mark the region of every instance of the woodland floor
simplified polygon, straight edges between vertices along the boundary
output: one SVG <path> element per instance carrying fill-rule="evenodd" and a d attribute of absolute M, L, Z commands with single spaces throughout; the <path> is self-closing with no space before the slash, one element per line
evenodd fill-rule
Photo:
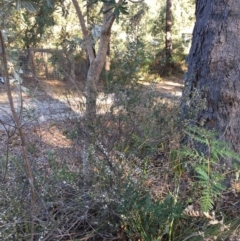
<path fill-rule="evenodd" d="M 72 83 L 55 80 L 42 80 L 38 82 L 31 80 L 24 81 L 23 86 L 30 90 L 30 94 L 22 92 L 24 109 L 27 109 L 30 113 L 32 109 L 32 115 L 36 115 L 33 119 L 31 115 L 31 121 L 26 120 L 27 129 L 25 127 L 26 136 L 29 141 L 33 138 L 41 139 L 50 148 L 58 149 L 56 148 L 70 148 L 73 143 L 63 135 L 62 130 L 66 129 L 68 125 L 71 125 L 71 117 L 81 115 L 81 111 L 78 110 L 79 102 L 82 98 L 81 85 L 77 84 L 78 90 Z M 180 101 L 181 93 L 183 87 L 182 80 L 176 77 L 171 77 L 167 79 L 164 79 L 158 83 L 151 84 L 147 82 L 142 83 L 144 86 L 143 91 L 147 91 L 149 88 L 153 88 L 159 95 L 161 97 L 168 101 L 173 102 Z M 0 152 L 2 153 L 4 145 L 5 135 L 7 135 L 8 125 L 11 120 L 11 113 L 6 92 L 5 85 L 0 85 L 0 121 L 2 121 L 2 125 L 0 125 Z M 14 103 L 18 105 L 19 101 L 16 89 L 16 86 L 12 86 Z M 18 144 L 18 136 L 11 138 L 11 144 L 17 148 Z M 41 146 L 41 150 L 47 148 L 47 146 Z M 36 145 L 35 140 L 30 142 Z"/>
<path fill-rule="evenodd" d="M 60 164 L 67 157 L 69 164 L 74 169 L 80 158 L 81 146 L 71 138 L 67 138 L 66 131 L 74 127 L 74 117 L 79 116 L 83 113 L 77 109 L 79 101 L 82 97 L 81 84 L 75 86 L 71 83 L 55 80 L 41 80 L 41 82 L 37 82 L 33 80 L 29 80 L 24 82 L 23 86 L 29 89 L 32 95 L 23 92 L 23 97 L 24 107 L 29 111 L 33 108 L 33 115 L 37 114 L 35 118 L 25 119 L 26 123 L 26 128 L 24 128 L 24 133 L 28 143 L 27 147 L 29 154 L 35 165 L 39 168 L 48 172 L 48 168 L 46 160 L 49 156 L 49 153 L 54 153 L 56 160 Z M 8 125 L 11 121 L 11 116 L 6 92 L 5 85 L 0 85 L 0 157 L 5 155 L 7 148 L 11 150 L 11 155 L 19 156 L 21 152 L 19 143 L 20 139 L 17 133 L 11 133 Z M 151 84 L 146 82 L 141 84 L 143 85 L 143 92 L 153 88 L 161 100 L 174 103 L 179 102 L 183 86 L 183 82 L 181 78 L 175 77 L 169 77 L 160 82 Z M 229 203 L 236 201 L 236 197 L 226 196 L 225 205 L 233 205 Z M 16 86 L 12 86 L 14 102 L 18 105 L 18 97 L 16 93 Z M 240 240 L 237 235 L 228 240 L 236 241 Z M 12 135 L 10 139 L 8 135 Z"/>
<path fill-rule="evenodd" d="M 38 82 L 31 79 L 23 82 L 23 86 L 29 89 L 31 94 L 24 92 L 22 93 L 24 110 L 25 108 L 29 111 L 23 114 L 27 116 L 30 114 L 29 119 L 25 118 L 25 124 L 24 133 L 28 143 L 28 150 L 37 165 L 43 165 L 43 164 L 50 152 L 54 151 L 56 158 L 64 159 L 66 156 L 74 163 L 81 157 L 77 156 L 81 153 L 81 147 L 71 139 L 67 138 L 64 131 L 73 128 L 74 123 L 72 119 L 77 116 L 81 115 L 81 110 L 79 113 L 78 106 L 79 100 L 82 96 L 82 94 L 72 83 L 55 80 L 42 80 Z M 11 113 L 6 92 L 5 85 L 0 85 L 0 157 L 4 155 L 8 147 L 12 154 L 17 156 L 20 155 L 20 139 L 17 133 L 10 133 L 9 123 L 13 124 Z M 148 83 L 142 83 L 144 86 L 143 91 L 147 91 L 149 88 L 153 88 L 158 94 L 166 100 L 171 102 L 175 102 L 180 100 L 183 85 L 181 79 L 176 77 L 169 77 L 171 78 L 161 80 L 162 82 L 152 84 Z M 12 86 L 12 93 L 15 105 L 19 104 L 18 94 L 17 96 L 16 86 Z M 81 83 L 76 86 L 81 89 Z M 9 139 L 8 143 L 5 142 Z"/>

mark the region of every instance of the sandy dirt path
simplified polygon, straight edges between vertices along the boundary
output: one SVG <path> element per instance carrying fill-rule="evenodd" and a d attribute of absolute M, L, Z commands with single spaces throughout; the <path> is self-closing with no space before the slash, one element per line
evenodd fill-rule
<path fill-rule="evenodd" d="M 85 99 L 81 93 L 80 94 L 73 91 L 73 86 L 68 86 L 61 81 L 53 80 L 53 81 L 44 81 L 44 91 L 33 89 L 30 84 L 25 86 L 36 94 L 34 96 L 30 96 L 24 93 L 23 94 L 23 106 L 20 105 L 21 101 L 13 88 L 13 92 L 14 104 L 18 113 L 23 116 L 22 124 L 37 124 L 49 121 L 63 120 L 69 118 L 78 118 L 83 116 Z M 171 101 L 179 101 L 181 97 L 183 84 L 171 81 L 163 81 L 163 82 L 151 84 L 147 83 L 143 83 L 145 90 L 154 89 L 163 99 Z M 10 126 L 14 126 L 14 123 L 8 101 L 4 85 L 0 85 L 0 129 L 8 128 Z M 101 108 L 101 113 L 107 112 L 114 102 L 114 94 L 106 95 L 100 92 L 97 103 Z"/>

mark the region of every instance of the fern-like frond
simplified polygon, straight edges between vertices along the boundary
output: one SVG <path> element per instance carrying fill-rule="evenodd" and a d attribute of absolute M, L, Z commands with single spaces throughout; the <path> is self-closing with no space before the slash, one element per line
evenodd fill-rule
<path fill-rule="evenodd" d="M 213 208 L 214 202 L 214 201 L 211 196 L 211 190 L 209 188 L 205 188 L 202 192 L 202 196 L 200 198 L 200 202 L 202 211 L 207 212 Z"/>
<path fill-rule="evenodd" d="M 224 189 L 225 189 L 222 184 L 222 180 L 224 179 L 224 169 L 221 169 L 219 161 L 224 158 L 230 158 L 234 160 L 240 160 L 240 156 L 231 149 L 228 144 L 218 139 L 218 135 L 216 132 L 207 130 L 206 129 L 194 126 L 189 126 L 186 133 L 194 145 L 190 146 L 184 147 L 181 151 L 182 158 L 187 158 L 187 159 L 193 168 L 196 173 L 198 192 L 197 197 L 200 191 L 200 198 L 198 197 L 200 202 L 202 211 L 206 212 L 212 209 L 215 201 L 221 194 Z M 204 147 L 202 152 L 201 150 L 192 148 L 199 145 Z"/>
<path fill-rule="evenodd" d="M 205 182 L 207 182 L 205 183 L 209 182 L 209 177 L 207 173 L 203 168 L 204 167 L 198 166 L 195 168 L 195 170 L 198 174 L 197 178 L 198 177 L 200 181 Z"/>

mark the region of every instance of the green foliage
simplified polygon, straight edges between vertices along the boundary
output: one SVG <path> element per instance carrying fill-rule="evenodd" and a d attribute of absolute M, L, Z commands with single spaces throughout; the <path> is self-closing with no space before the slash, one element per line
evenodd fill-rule
<path fill-rule="evenodd" d="M 225 190 L 225 187 L 222 186 L 221 182 L 224 178 L 220 175 L 216 175 L 214 172 L 209 175 L 207 174 L 207 170 L 204 170 L 202 166 L 201 168 L 200 166 L 195 168 L 196 173 L 199 174 L 195 177 L 198 179 L 198 183 L 201 189 L 202 189 L 201 194 L 200 201 L 202 210 L 204 211 L 208 211 L 212 209 L 214 205 L 214 201 L 220 196 L 221 192 Z"/>
<path fill-rule="evenodd" d="M 0 8 L 4 13 L 4 21 L 0 21 L 0 24 L 6 32 L 8 36 L 8 44 L 11 44 L 12 47 L 36 47 L 41 41 L 44 35 L 49 31 L 50 27 L 53 27 L 56 23 L 54 14 L 58 9 L 65 8 L 63 0 L 23 0 L 21 1 L 8 1 L 2 4 L 0 2 Z"/>
<path fill-rule="evenodd" d="M 190 126 L 187 129 L 186 133 L 189 138 L 189 140 L 192 144 L 181 151 L 182 158 L 188 160 L 187 166 L 191 166 L 196 174 L 196 182 L 195 184 L 201 194 L 199 198 L 201 205 L 202 211 L 208 211 L 212 209 L 215 201 L 218 199 L 222 192 L 226 188 L 222 185 L 224 178 L 225 172 L 225 167 L 221 166 L 221 162 L 224 162 L 224 159 L 240 160 L 240 158 L 226 143 L 222 141 L 217 138 L 217 133 L 207 130 L 203 128 Z"/>
<path fill-rule="evenodd" d="M 55 153 L 50 151 L 50 152 L 46 153 L 48 154 L 48 162 L 54 177 L 55 181 L 71 184 L 73 185 L 76 184 L 76 180 L 78 179 L 80 170 L 76 167 L 75 166 L 74 172 L 71 168 L 70 165 L 67 164 L 63 162 L 64 163 L 59 163 L 56 161 L 56 157 Z"/>
<path fill-rule="evenodd" d="M 144 69 L 144 73 L 146 73 L 150 62 L 149 60 L 152 56 L 149 52 L 145 50 L 145 43 L 139 39 L 139 42 L 131 41 L 127 42 L 125 46 L 126 48 L 123 53 L 119 57 L 112 61 L 112 67 L 107 77 L 106 83 L 108 88 L 114 88 L 118 85 L 124 87 L 125 84 L 136 84 L 137 86 L 137 81 L 142 78 L 142 72 Z M 117 55 L 120 51 L 116 46 L 115 51 Z"/>
<path fill-rule="evenodd" d="M 165 22 L 166 14 L 166 2 L 161 2 L 159 7 L 158 16 L 152 19 L 151 20 L 151 26 L 150 31 L 154 38 L 159 41 L 159 45 L 157 46 L 155 55 L 156 55 L 155 59 L 151 67 L 152 71 L 157 72 L 162 76 L 167 76 L 171 74 L 178 74 L 184 72 L 184 67 L 186 55 L 188 54 L 191 43 L 191 32 L 193 28 L 194 20 L 194 7 L 195 3 L 192 1 L 187 1 L 181 0 L 172 3 L 172 58 L 170 62 L 166 57 L 165 49 L 166 31 L 165 27 L 166 21 Z M 187 36 L 185 41 L 185 36 Z"/>
<path fill-rule="evenodd" d="M 124 0 L 121 4 L 117 4 L 115 0 L 101 0 L 104 4 L 109 5 L 110 5 L 109 9 L 108 9 L 104 11 L 103 10 L 103 14 L 105 14 L 110 11 L 114 9 L 114 11 L 113 11 L 116 17 L 116 20 L 118 24 L 119 22 L 119 18 L 120 14 L 129 14 L 128 9 L 128 7 L 126 5 L 129 3 Z"/>
<path fill-rule="evenodd" d="M 151 241 L 158 240 L 165 234 L 169 232 L 166 229 L 170 224 L 171 221 L 179 218 L 181 214 L 182 209 L 180 204 L 175 202 L 174 198 L 170 195 L 166 197 L 162 202 L 153 200 L 148 192 L 146 193 L 140 191 L 142 190 L 136 190 L 130 185 L 126 185 L 125 190 L 121 195 L 124 201 L 122 205 L 118 208 L 122 218 L 122 226 L 126 227 L 126 231 L 130 239 L 137 238 L 146 241 Z"/>
<path fill-rule="evenodd" d="M 173 29 L 173 39 L 179 38 L 178 37 L 180 33 L 180 32 L 186 28 L 192 27 L 194 23 L 194 18 L 195 18 L 194 14 L 195 8 L 194 9 L 195 3 L 196 2 L 189 0 L 179 0 L 181 1 L 173 2 L 172 10 L 173 20 L 172 25 Z M 163 40 L 164 40 L 165 32 L 165 28 L 166 6 L 166 2 L 161 2 L 159 11 L 158 12 L 158 16 L 154 19 L 152 19 L 152 26 L 151 31 L 154 36 L 158 37 Z"/>
<path fill-rule="evenodd" d="M 0 219 L 1 225 L 0 240 L 21 240 L 21 234 L 22 230 L 18 230 L 18 224 L 25 221 L 25 220 L 29 220 L 29 212 L 27 212 L 29 206 L 30 200 L 27 196 L 28 193 L 29 183 L 26 177 L 22 163 L 22 159 L 18 158 L 15 156 L 8 159 L 8 166 L 9 170 L 6 174 L 5 181 L 1 180 L 0 185 Z M 11 182 L 11 187 L 7 184 L 10 180 Z M 27 232 L 26 237 L 30 232 L 26 231 Z M 26 228 L 28 228 L 27 223 L 26 224 Z"/>
<path fill-rule="evenodd" d="M 23 18 L 28 27 L 26 28 L 23 39 L 26 48 L 27 46 L 36 47 L 37 45 L 41 40 L 42 36 L 46 31 L 46 29 L 55 25 L 55 22 L 53 14 L 56 10 L 56 6 L 60 4 L 60 6 L 62 1 L 56 0 L 49 1 L 43 0 L 37 2 L 37 7 L 35 12 L 28 13 L 30 11 L 26 11 L 22 13 Z M 34 17 L 34 21 L 30 20 Z M 28 16 L 32 14 L 31 18 Z"/>
<path fill-rule="evenodd" d="M 116 2 L 116 0 L 93 0 L 95 1 L 91 1 L 90 4 L 96 4 L 100 2 L 101 2 L 107 6 L 109 6 L 110 7 L 106 10 L 102 9 L 104 8 L 102 7 L 101 11 L 104 15 L 105 14 L 113 10 L 113 12 L 115 15 L 117 23 L 119 23 L 119 18 L 120 14 L 126 15 L 129 14 L 127 4 L 129 3 L 125 0 L 120 3 Z"/>

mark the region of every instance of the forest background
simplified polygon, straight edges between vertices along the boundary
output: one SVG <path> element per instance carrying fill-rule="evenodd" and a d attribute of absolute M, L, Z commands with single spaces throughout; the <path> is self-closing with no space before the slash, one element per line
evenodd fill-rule
<path fill-rule="evenodd" d="M 185 61 L 191 46 L 192 33 L 195 21 L 195 1 L 113 1 L 69 1 L 65 0 L 0 1 L 1 15 L 1 75 L 5 84 L 1 86 L 1 146 L 0 163 L 1 167 L 0 228 L 0 240 L 150 240 L 238 240 L 239 208 L 238 155 L 224 142 L 216 138 L 217 133 L 192 124 L 193 116 L 205 105 L 197 95 L 190 117 L 183 119 L 180 106 L 181 98 L 174 91 L 180 91 L 184 84 L 184 74 L 187 68 Z M 107 35 L 110 39 L 105 55 L 101 55 L 101 42 Z M 102 64 L 98 79 L 89 78 L 92 70 Z M 231 168 L 221 165 L 222 158 L 236 160 Z M 102 31 L 114 15 L 112 28 Z M 159 90 L 161 85 L 165 86 L 166 94 Z M 104 57 L 104 61 L 96 62 L 99 56 Z"/>

